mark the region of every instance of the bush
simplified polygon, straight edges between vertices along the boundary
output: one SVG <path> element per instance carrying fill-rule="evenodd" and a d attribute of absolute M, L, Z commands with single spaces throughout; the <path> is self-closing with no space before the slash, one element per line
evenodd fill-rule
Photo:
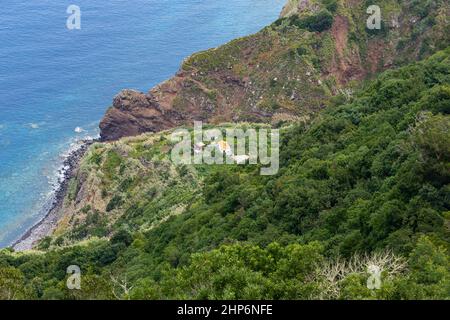
<path fill-rule="evenodd" d="M 123 201 L 121 196 L 116 195 L 111 199 L 106 208 L 106 211 L 109 212 L 119 207 L 123 204 Z"/>
<path fill-rule="evenodd" d="M 326 9 L 330 11 L 331 12 L 335 13 L 337 11 L 338 5 L 337 0 L 322 0 L 322 4 L 325 5 Z"/>
<path fill-rule="evenodd" d="M 118 231 L 111 237 L 111 242 L 112 244 L 116 244 L 121 243 L 127 245 L 125 246 L 129 246 L 133 241 L 132 235 L 127 231 L 123 229 L 122 229 Z"/>
<path fill-rule="evenodd" d="M 293 16 L 289 18 L 291 26 L 292 24 L 302 29 L 306 29 L 312 32 L 322 32 L 330 29 L 333 23 L 333 16 L 328 10 L 324 9 L 317 14 L 301 18 L 297 16 Z"/>

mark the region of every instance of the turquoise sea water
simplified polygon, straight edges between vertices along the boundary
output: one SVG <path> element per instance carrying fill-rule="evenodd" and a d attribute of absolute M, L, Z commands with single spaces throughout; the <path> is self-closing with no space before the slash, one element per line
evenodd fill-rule
<path fill-rule="evenodd" d="M 98 135 L 98 123 L 115 94 L 125 87 L 145 91 L 174 74 L 185 57 L 197 51 L 217 46 L 234 38 L 255 32 L 277 19 L 285 0 L 108 0 L 37 0 L 2 0 L 0 14 L 0 247 L 8 246 L 43 216 L 57 182 L 57 173 L 65 153 L 81 138 Z M 66 29 L 67 7 L 73 3 L 81 8 L 81 30 L 71 30 Z"/>

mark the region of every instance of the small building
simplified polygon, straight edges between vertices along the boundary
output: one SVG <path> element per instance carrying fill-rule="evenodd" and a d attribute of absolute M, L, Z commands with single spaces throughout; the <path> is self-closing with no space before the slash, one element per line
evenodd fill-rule
<path fill-rule="evenodd" d="M 217 143 L 217 148 L 218 146 L 219 151 L 227 155 L 227 156 L 231 156 L 233 155 L 233 151 L 232 151 L 231 147 L 226 141 L 222 140 Z"/>
<path fill-rule="evenodd" d="M 246 162 L 250 157 L 247 155 L 236 155 L 238 156 L 234 156 L 233 158 L 236 162 L 238 164 L 245 164 Z"/>
<path fill-rule="evenodd" d="M 203 142 L 199 142 L 194 145 L 194 152 L 195 154 L 199 154 L 202 153 L 203 149 L 205 145 Z"/>

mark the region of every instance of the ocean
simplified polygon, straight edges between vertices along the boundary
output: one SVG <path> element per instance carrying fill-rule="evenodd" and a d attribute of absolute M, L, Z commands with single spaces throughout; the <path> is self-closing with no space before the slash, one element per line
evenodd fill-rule
<path fill-rule="evenodd" d="M 98 123 L 114 97 L 121 89 L 130 88 L 145 91 L 175 74 L 184 58 L 195 52 L 217 46 L 235 38 L 256 32 L 277 19 L 285 0 L 97 0 L 41 0 L 37 1 L 13 0 L 2 0 L 0 14 L 0 247 L 9 246 L 44 216 L 58 185 L 58 172 L 67 153 L 77 145 L 78 140 L 98 136 Z M 67 9 L 72 4 L 81 8 L 81 30 L 70 30 L 66 27 Z"/>

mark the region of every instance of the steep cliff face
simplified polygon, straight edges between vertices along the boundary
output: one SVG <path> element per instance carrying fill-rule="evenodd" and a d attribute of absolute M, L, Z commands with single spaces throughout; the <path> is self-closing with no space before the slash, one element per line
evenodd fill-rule
<path fill-rule="evenodd" d="M 325 66 L 324 75 L 334 77 L 340 84 L 346 84 L 350 80 L 361 80 L 372 74 L 413 61 L 425 58 L 437 50 L 444 49 L 449 42 L 449 22 L 450 6 L 447 1 L 393 1 L 389 0 L 371 1 L 347 0 L 343 1 L 331 0 L 290 0 L 283 9 L 280 18 L 298 24 L 309 20 L 318 25 L 317 16 L 326 17 L 333 16 L 333 21 L 330 31 L 332 43 L 327 58 L 321 61 Z M 380 7 L 381 21 L 381 29 L 369 30 L 367 26 L 367 20 L 373 12 L 367 9 L 373 4 Z"/>
<path fill-rule="evenodd" d="M 169 103 L 164 109 L 160 104 L 157 98 L 150 93 L 146 94 L 132 90 L 123 90 L 113 99 L 113 107 L 109 109 L 104 118 L 100 124 L 101 136 L 104 140 L 116 140 L 125 136 L 135 136 L 148 131 L 153 132 L 160 131 L 164 129 L 176 126 L 179 122 L 179 115 L 166 107 L 171 105 Z"/>
<path fill-rule="evenodd" d="M 78 170 L 70 182 L 68 192 L 60 213 L 62 217 L 58 222 L 53 238 L 58 245 L 68 245 L 90 237 L 104 237 L 108 236 L 126 222 L 133 225 L 133 229 L 144 231 L 150 229 L 174 215 L 182 213 L 186 204 L 192 202 L 201 189 L 201 183 L 195 168 L 183 169 L 173 164 L 170 159 L 168 150 L 173 146 L 169 136 L 169 132 L 163 132 L 156 134 L 150 133 L 122 139 L 113 143 L 98 143 L 93 145 L 82 161 Z M 141 207 L 139 215 L 129 213 L 136 207 Z"/>
<path fill-rule="evenodd" d="M 155 132 L 200 120 L 211 123 L 248 121 L 269 123 L 274 125 L 310 116 L 325 106 L 330 97 L 344 92 L 342 88 L 351 86 L 379 71 L 422 58 L 439 49 L 444 48 L 449 41 L 449 26 L 450 6 L 448 1 L 403 1 L 385 0 L 376 2 L 380 5 L 383 20 L 381 30 L 368 30 L 366 26 L 368 1 L 360 0 L 289 0 L 278 21 L 254 35 L 235 40 L 223 46 L 195 54 L 184 61 L 180 70 L 173 78 L 144 93 L 126 90 L 119 94 L 101 122 L 101 138 L 105 141 L 115 140 L 125 136 L 133 136 L 146 132 Z"/>

